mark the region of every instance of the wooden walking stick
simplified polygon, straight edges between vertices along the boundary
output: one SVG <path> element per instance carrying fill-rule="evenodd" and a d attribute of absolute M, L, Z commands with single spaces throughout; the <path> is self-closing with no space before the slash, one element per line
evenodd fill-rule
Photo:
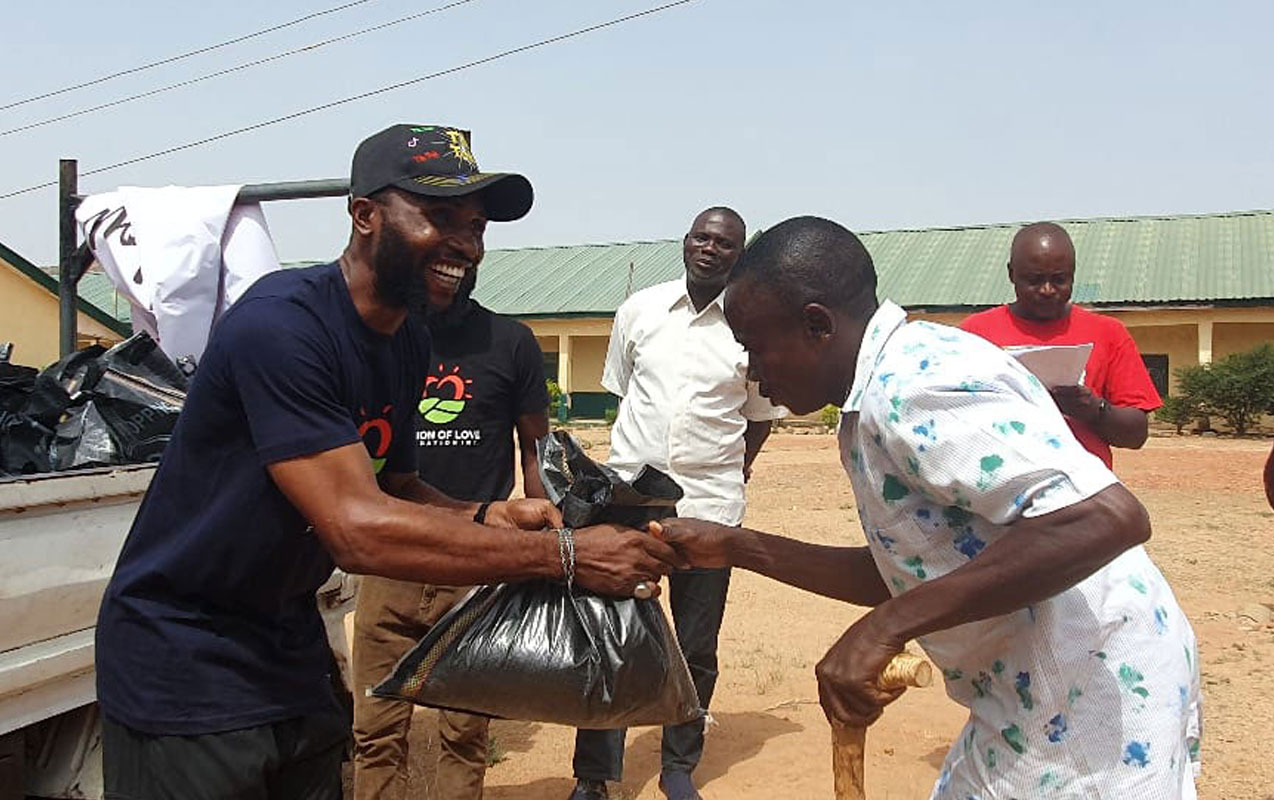
<path fill-rule="evenodd" d="M 864 761 L 866 728 L 854 728 L 832 723 L 833 743 L 832 751 L 835 794 L 836 800 L 866 800 L 864 785 Z M 931 685 L 933 678 L 932 669 L 927 661 L 910 653 L 903 652 L 896 655 L 880 674 L 877 684 L 883 690 L 911 687 L 925 687 Z"/>

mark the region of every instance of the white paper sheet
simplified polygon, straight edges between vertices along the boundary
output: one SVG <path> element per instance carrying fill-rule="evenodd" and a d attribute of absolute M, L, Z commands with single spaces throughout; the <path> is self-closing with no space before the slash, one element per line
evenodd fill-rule
<path fill-rule="evenodd" d="M 201 358 L 213 326 L 222 313 L 260 276 L 281 268 L 259 205 L 235 205 L 239 185 L 208 187 L 121 188 L 117 191 L 86 197 L 75 214 L 98 260 L 116 288 L 132 304 L 133 331 L 146 330 L 171 358 Z"/>
<path fill-rule="evenodd" d="M 1014 356 L 1048 388 L 1066 385 L 1077 385 L 1083 382 L 1086 364 L 1093 348 L 1091 343 L 1079 345 L 1039 346 L 1028 346 L 1006 347 L 1005 350 Z"/>

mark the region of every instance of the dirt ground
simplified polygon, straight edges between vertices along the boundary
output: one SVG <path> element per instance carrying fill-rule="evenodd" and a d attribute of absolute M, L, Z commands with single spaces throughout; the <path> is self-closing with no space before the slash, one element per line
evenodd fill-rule
<path fill-rule="evenodd" d="M 1142 451 L 1117 453 L 1116 470 L 1149 508 L 1155 525 L 1149 552 L 1171 582 L 1198 635 L 1205 691 L 1205 732 L 1200 796 L 1206 800 L 1271 800 L 1274 796 L 1274 761 L 1268 753 L 1274 698 L 1266 683 L 1274 677 L 1274 629 L 1260 605 L 1274 603 L 1274 515 L 1265 504 L 1259 477 L 1269 442 L 1155 436 Z M 818 703 L 813 666 L 860 611 L 746 573 L 736 572 L 720 643 L 721 669 L 703 763 L 695 775 L 705 799 L 832 798 L 829 732 Z M 834 436 L 785 433 L 773 436 L 759 460 L 749 490 L 747 526 L 821 543 L 863 544 L 851 493 L 838 463 Z M 949 743 L 963 724 L 964 713 L 937 686 L 909 691 L 868 733 L 867 782 L 873 800 L 927 798 Z M 571 789 L 572 731 L 558 726 L 497 721 L 486 796 L 492 800 L 564 800 Z M 632 800 L 658 799 L 659 730 L 647 728 L 629 731 L 625 780 L 611 796 Z M 412 732 L 413 797 L 429 797 L 430 767 L 435 758 L 430 711 L 420 710 Z M 584 432 L 596 459 L 605 457 L 605 429 Z"/>

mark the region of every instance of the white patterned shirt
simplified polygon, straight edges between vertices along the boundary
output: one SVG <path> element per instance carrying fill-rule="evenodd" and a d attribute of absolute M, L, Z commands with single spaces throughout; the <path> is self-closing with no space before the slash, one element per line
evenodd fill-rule
<path fill-rule="evenodd" d="M 1198 743 L 1199 677 L 1194 633 L 1166 581 L 1141 546 L 1130 549 L 1074 587 L 1026 609 L 923 636 L 919 642 L 944 675 L 948 696 L 970 710 L 969 722 L 949 752 L 932 795 L 935 800 L 1074 798 L 1120 800 L 1193 800 Z M 907 323 L 900 307 L 885 301 L 867 326 L 839 433 L 842 461 L 854 487 L 860 517 L 875 563 L 894 596 L 957 569 L 1010 531 L 1015 519 L 1040 516 L 1085 500 L 1117 482 L 1115 475 L 1077 443 L 1044 386 L 1016 360 L 985 340 L 957 329 L 924 322 Z"/>
<path fill-rule="evenodd" d="M 623 398 L 611 434 L 610 465 L 628 478 L 647 463 L 673 477 L 685 492 L 677 514 L 729 525 L 739 525 L 745 513 L 743 466 L 746 422 L 778 419 L 786 415 L 786 409 L 772 405 L 747 378 L 748 356 L 733 336 L 724 315 L 721 294 L 697 312 L 689 297 L 685 278 L 651 286 L 634 294 L 618 308 L 608 350 L 602 383 L 607 390 Z"/>

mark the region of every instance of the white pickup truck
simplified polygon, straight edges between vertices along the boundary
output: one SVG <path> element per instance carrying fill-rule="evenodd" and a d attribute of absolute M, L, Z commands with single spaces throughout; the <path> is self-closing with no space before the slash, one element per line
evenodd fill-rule
<path fill-rule="evenodd" d="M 94 646 L 95 624 L 101 597 L 139 504 L 155 472 L 155 465 L 134 466 L 0 479 L 0 800 L 21 800 L 25 797 L 102 798 L 99 725 L 95 700 Z M 349 655 L 344 620 L 353 605 L 357 579 L 337 571 L 317 594 L 338 663 L 345 672 Z"/>

